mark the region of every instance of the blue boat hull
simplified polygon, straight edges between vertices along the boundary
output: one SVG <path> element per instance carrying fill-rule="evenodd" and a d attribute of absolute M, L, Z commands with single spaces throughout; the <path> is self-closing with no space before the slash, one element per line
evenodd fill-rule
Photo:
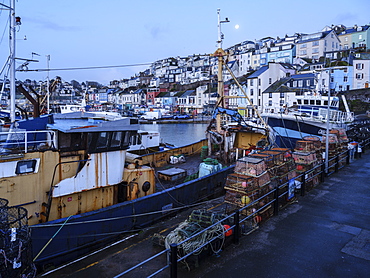
<path fill-rule="evenodd" d="M 106 243 L 121 234 L 131 230 L 140 229 L 174 212 L 173 208 L 177 208 L 195 203 L 223 193 L 223 188 L 227 175 L 233 171 L 234 166 L 230 166 L 210 175 L 185 183 L 178 185 L 164 191 L 155 193 L 135 200 L 123 202 L 106 208 L 45 223 L 36 225 L 30 227 L 33 247 L 33 254 L 35 258 L 46 245 L 48 246 L 40 253 L 35 263 L 39 268 L 43 268 L 47 266 L 57 266 L 77 258 L 90 252 Z M 54 237 L 49 244 L 48 241 Z"/>
<path fill-rule="evenodd" d="M 322 136 L 326 131 L 323 123 L 318 123 L 316 125 L 309 121 L 305 122 L 301 120 L 294 120 L 283 118 L 279 118 L 269 117 L 267 121 L 268 125 L 273 129 L 276 137 L 275 141 L 278 146 L 283 148 L 287 148 L 294 149 L 297 140 L 301 140 L 304 136 Z"/>

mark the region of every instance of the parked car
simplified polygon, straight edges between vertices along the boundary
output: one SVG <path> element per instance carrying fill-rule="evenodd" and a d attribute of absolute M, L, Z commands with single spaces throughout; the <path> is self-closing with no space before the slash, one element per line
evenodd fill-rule
<path fill-rule="evenodd" d="M 141 119 L 152 120 L 156 120 L 161 118 L 162 116 L 161 112 L 157 111 L 158 112 L 151 111 L 149 112 L 147 112 L 140 116 Z"/>
<path fill-rule="evenodd" d="M 189 115 L 185 114 L 183 115 L 176 115 L 172 118 L 177 119 L 188 119 L 191 117 Z"/>
<path fill-rule="evenodd" d="M 173 115 L 167 114 L 163 115 L 163 113 L 161 119 L 172 119 L 173 117 Z"/>

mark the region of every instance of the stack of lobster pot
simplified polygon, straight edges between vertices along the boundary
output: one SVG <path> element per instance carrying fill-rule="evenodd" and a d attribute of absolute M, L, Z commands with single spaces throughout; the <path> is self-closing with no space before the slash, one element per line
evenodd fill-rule
<path fill-rule="evenodd" d="M 262 221 L 265 215 L 271 216 L 272 214 L 271 205 L 266 205 L 272 198 L 272 196 L 265 196 L 269 191 L 270 176 L 265 163 L 264 159 L 247 156 L 237 160 L 234 170 L 234 173 L 228 175 L 225 186 L 226 193 L 225 197 L 226 209 L 226 213 L 232 213 L 237 209 L 247 207 L 241 211 L 242 214 L 247 216 L 252 215 L 253 217 L 248 218 L 247 224 L 252 228 Z"/>
<path fill-rule="evenodd" d="M 290 184 L 288 183 L 296 178 L 296 166 L 292 154 L 291 150 L 287 148 L 272 148 L 269 150 L 264 150 L 257 154 L 252 154 L 251 157 L 262 156 L 269 157 L 268 162 L 269 164 L 268 171 L 270 175 L 271 181 L 269 185 L 271 190 L 278 188 L 279 192 L 279 208 L 283 207 L 293 200 L 294 196 L 294 192 L 288 193 Z"/>
<path fill-rule="evenodd" d="M 322 159 L 321 150 L 321 146 L 320 139 L 312 136 L 313 137 L 306 137 L 305 140 L 297 140 L 295 150 L 292 154 L 296 164 L 296 171 L 300 181 L 302 182 L 304 178 L 305 180 L 306 190 L 309 190 L 319 184 L 319 174 L 321 170 L 320 164 Z"/>
<path fill-rule="evenodd" d="M 349 140 L 346 133 L 345 129 L 343 129 L 337 128 L 339 129 L 334 129 L 330 130 L 330 134 L 334 134 L 337 136 L 338 140 L 337 150 L 336 153 L 339 157 L 338 158 L 338 163 L 339 163 L 338 167 L 340 167 L 344 165 L 345 164 L 348 148 L 348 144 Z M 329 151 L 329 155 L 330 157 L 330 153 Z"/>

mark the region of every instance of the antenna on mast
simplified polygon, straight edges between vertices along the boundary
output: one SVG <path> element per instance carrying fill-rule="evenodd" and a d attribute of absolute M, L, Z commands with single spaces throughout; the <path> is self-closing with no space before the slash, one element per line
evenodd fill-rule
<path fill-rule="evenodd" d="M 222 48 L 222 40 L 224 39 L 224 35 L 221 31 L 221 25 L 222 23 L 226 23 L 230 22 L 228 18 L 226 16 L 225 20 L 220 20 L 220 9 L 217 9 L 218 17 L 218 39 L 217 44 L 218 42 L 218 48 Z"/>

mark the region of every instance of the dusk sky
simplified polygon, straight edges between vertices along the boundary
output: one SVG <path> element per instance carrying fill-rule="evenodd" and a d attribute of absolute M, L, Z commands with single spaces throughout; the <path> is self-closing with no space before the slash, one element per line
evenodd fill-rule
<path fill-rule="evenodd" d="M 221 24 L 225 38 L 223 44 L 224 48 L 246 40 L 254 40 L 269 36 L 274 37 L 297 33 L 312 33 L 320 31 L 326 26 L 341 24 L 348 26 L 370 24 L 370 0 L 364 0 L 319 0 L 304 1 L 290 0 L 262 0 L 258 1 L 238 0 L 221 1 L 215 0 L 189 0 L 185 1 L 151 0 L 132 1 L 116 0 L 65 0 L 61 1 L 51 0 L 16 0 L 16 16 L 21 16 L 22 24 L 17 30 L 16 56 L 20 58 L 31 58 L 33 52 L 41 56 L 33 56 L 40 62 L 29 64 L 28 69 L 46 69 L 46 55 L 50 55 L 50 69 L 78 68 L 140 64 L 148 64 L 163 58 L 198 54 L 213 53 L 217 47 L 217 9 L 221 8 L 221 19 L 229 18 L 230 23 Z M 81 70 L 49 71 L 50 79 L 61 76 L 63 81 L 97 81 L 103 84 L 108 84 L 110 80 L 128 78 L 149 66 L 132 67 Z M 0 55 L 2 68 L 9 53 L 8 41 L 9 31 L 9 11 L 0 10 Z M 18 79 L 46 80 L 47 72 L 16 73 Z M 10 6 L 10 0 L 0 0 L 0 3 Z M 237 30 L 234 25 L 240 26 Z M 22 40 L 26 36 L 27 40 Z"/>

